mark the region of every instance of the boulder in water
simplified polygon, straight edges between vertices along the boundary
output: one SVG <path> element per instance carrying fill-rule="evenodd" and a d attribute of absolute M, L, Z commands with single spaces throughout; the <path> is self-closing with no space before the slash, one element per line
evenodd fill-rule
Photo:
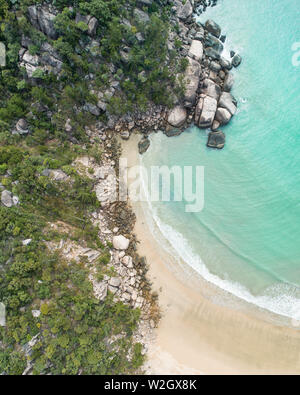
<path fill-rule="evenodd" d="M 219 25 L 215 22 L 212 20 L 207 20 L 205 24 L 205 26 L 206 30 L 216 37 L 219 38 L 221 34 L 221 29 Z"/>
<path fill-rule="evenodd" d="M 213 131 L 215 132 L 210 132 L 208 138 L 207 146 L 211 148 L 219 149 L 223 149 L 225 145 L 225 134 L 221 131 Z"/>

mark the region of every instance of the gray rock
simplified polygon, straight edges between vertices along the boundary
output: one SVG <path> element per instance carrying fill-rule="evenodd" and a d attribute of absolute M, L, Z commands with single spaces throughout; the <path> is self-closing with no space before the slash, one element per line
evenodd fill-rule
<path fill-rule="evenodd" d="M 227 109 L 218 107 L 215 118 L 219 123 L 221 125 L 227 124 L 231 119 L 232 115 L 231 114 Z"/>
<path fill-rule="evenodd" d="M 64 181 L 68 179 L 68 178 L 67 174 L 62 171 L 63 170 L 57 169 L 59 170 L 51 170 L 50 173 L 51 178 L 55 181 Z"/>
<path fill-rule="evenodd" d="M 203 102 L 203 106 L 201 114 L 199 121 L 199 127 L 202 128 L 206 128 L 211 127 L 215 117 L 215 115 L 217 108 L 217 100 L 211 97 L 208 96 L 204 98 Z"/>
<path fill-rule="evenodd" d="M 197 104 L 195 108 L 195 123 L 198 124 L 199 122 L 200 117 L 203 107 L 204 98 L 202 97 L 200 97 Z"/>
<path fill-rule="evenodd" d="M 195 104 L 196 100 L 196 94 L 198 89 L 200 78 L 201 68 L 199 62 L 196 61 L 188 57 L 188 61 L 189 63 L 185 73 L 184 79 L 186 88 L 185 93 L 185 99 L 186 105 L 187 107 L 191 107 Z"/>
<path fill-rule="evenodd" d="M 129 239 L 128 239 L 121 235 L 118 235 L 113 237 L 113 247 L 118 250 L 127 250 L 128 246 L 129 248 L 129 243 L 130 243 Z"/>
<path fill-rule="evenodd" d="M 23 246 L 26 246 L 30 244 L 32 240 L 33 239 L 27 239 L 22 241 Z"/>
<path fill-rule="evenodd" d="M 219 100 L 219 98 L 221 94 L 221 89 L 219 85 L 218 85 L 213 81 L 209 79 L 205 79 L 203 83 L 203 87 L 201 91 L 204 95 L 209 96 L 217 100 Z"/>
<path fill-rule="evenodd" d="M 32 55 L 28 52 L 30 51 L 26 51 L 24 54 L 22 59 L 24 63 L 25 62 L 28 63 L 34 66 L 38 66 L 39 62 L 39 57 L 36 55 Z"/>
<path fill-rule="evenodd" d="M 183 4 L 181 3 L 177 9 L 177 15 L 181 20 L 185 21 L 191 17 L 193 13 L 193 7 L 190 1 L 191 0 L 186 0 L 185 4 Z"/>
<path fill-rule="evenodd" d="M 172 129 L 164 131 L 164 134 L 168 137 L 175 137 L 180 135 L 181 133 L 182 135 L 183 130 L 179 129 Z"/>
<path fill-rule="evenodd" d="M 145 41 L 145 39 L 142 33 L 138 32 L 135 36 L 139 43 L 141 43 Z"/>
<path fill-rule="evenodd" d="M 132 269 L 133 267 L 133 262 L 132 257 L 128 256 L 124 256 L 122 259 L 122 262 L 127 268 Z"/>
<path fill-rule="evenodd" d="M 135 8 L 134 11 L 134 15 L 137 20 L 141 23 L 148 23 L 150 19 L 148 14 L 141 10 L 137 8 Z"/>
<path fill-rule="evenodd" d="M 210 65 L 210 69 L 214 72 L 218 73 L 221 69 L 221 68 L 220 64 L 214 61 L 212 61 Z"/>
<path fill-rule="evenodd" d="M 100 115 L 100 111 L 98 107 L 95 105 L 91 103 L 86 103 L 83 108 L 85 111 L 89 112 L 93 115 L 98 116 Z"/>
<path fill-rule="evenodd" d="M 225 136 L 223 132 L 219 131 L 213 131 L 215 132 L 210 132 L 208 138 L 207 146 L 211 148 L 219 149 L 223 149 L 225 145 Z"/>
<path fill-rule="evenodd" d="M 65 126 L 65 131 L 68 133 L 70 133 L 72 130 L 73 129 L 71 124 L 71 120 L 69 117 L 66 121 Z"/>
<path fill-rule="evenodd" d="M 213 59 L 214 60 L 219 60 L 220 58 L 220 53 L 213 48 L 211 47 L 207 47 L 206 49 L 205 47 L 205 52 L 207 56 L 208 57 Z"/>
<path fill-rule="evenodd" d="M 130 54 L 127 52 L 123 50 L 121 50 L 120 53 L 121 61 L 124 63 L 128 63 L 130 58 Z"/>
<path fill-rule="evenodd" d="M 242 61 L 242 57 L 238 54 L 236 54 L 232 59 L 232 64 L 235 68 L 239 66 L 240 65 Z"/>
<path fill-rule="evenodd" d="M 10 208 L 14 205 L 13 200 L 13 196 L 11 192 L 7 190 L 3 190 L 1 194 L 1 201 L 4 206 Z"/>
<path fill-rule="evenodd" d="M 103 101 L 99 100 L 97 103 L 97 106 L 101 111 L 106 112 L 107 108 L 107 103 L 106 103 Z"/>
<path fill-rule="evenodd" d="M 16 196 L 14 196 L 12 197 L 13 205 L 15 205 L 15 206 L 19 204 L 19 198 Z"/>
<path fill-rule="evenodd" d="M 219 25 L 215 22 L 212 20 L 207 20 L 205 24 L 205 26 L 206 30 L 212 34 L 216 37 L 219 38 L 221 34 L 221 29 Z"/>
<path fill-rule="evenodd" d="M 149 138 L 143 138 L 138 144 L 139 153 L 142 155 L 143 154 L 148 150 L 150 146 L 150 142 Z"/>
<path fill-rule="evenodd" d="M 130 134 L 129 131 L 125 130 L 127 131 L 122 131 L 121 130 L 120 135 L 123 140 L 128 140 L 130 138 Z"/>
<path fill-rule="evenodd" d="M 99 25 L 98 20 L 94 17 L 92 17 L 89 22 L 88 25 L 88 34 L 91 36 L 95 36 L 97 31 L 98 25 Z"/>
<path fill-rule="evenodd" d="M 76 24 L 77 24 L 81 22 L 86 23 L 84 24 L 88 25 L 91 18 L 91 15 L 83 15 L 78 12 L 76 14 L 75 20 Z"/>
<path fill-rule="evenodd" d="M 31 311 L 34 318 L 38 318 L 41 314 L 41 311 L 39 310 L 33 310 Z"/>
<path fill-rule="evenodd" d="M 112 279 L 111 277 L 108 284 L 110 285 L 110 286 L 118 288 L 120 286 L 121 282 L 120 278 L 116 277 L 112 277 Z"/>
<path fill-rule="evenodd" d="M 229 93 L 227 92 L 223 92 L 221 95 L 218 106 L 226 109 L 233 115 L 235 114 L 237 110 L 236 101 L 233 96 Z"/>
<path fill-rule="evenodd" d="M 187 117 L 187 113 L 186 109 L 182 106 L 179 105 L 170 111 L 168 118 L 168 122 L 171 126 L 178 127 L 182 126 L 186 121 Z"/>
<path fill-rule="evenodd" d="M 23 135 L 21 134 L 28 134 L 29 132 L 29 130 L 27 122 L 25 119 L 21 118 L 22 119 L 19 119 L 16 125 L 16 130 L 19 134 Z"/>
<path fill-rule="evenodd" d="M 222 57 L 221 57 L 219 62 L 222 68 L 223 68 L 227 70 L 231 70 L 232 69 L 232 65 L 231 61 L 228 60 Z"/>
<path fill-rule="evenodd" d="M 40 30 L 51 39 L 57 39 L 58 35 L 56 29 L 55 31 L 54 23 L 55 15 L 50 13 L 46 8 L 33 5 L 33 6 L 28 7 L 28 11 L 29 19 L 32 25 L 36 28 Z"/>
<path fill-rule="evenodd" d="M 42 32 L 46 34 L 49 38 L 53 39 L 57 39 L 58 35 L 54 27 L 54 20 L 56 16 L 50 13 L 43 9 L 38 10 L 38 18 L 40 27 Z"/>
<path fill-rule="evenodd" d="M 223 89 L 226 92 L 230 92 L 234 84 L 234 77 L 232 73 L 228 73 L 226 77 L 225 77 Z"/>
<path fill-rule="evenodd" d="M 217 38 L 211 34 L 209 33 L 208 33 L 205 39 L 205 45 L 214 49 L 220 54 L 222 53 L 224 47 L 222 42 Z"/>
<path fill-rule="evenodd" d="M 190 48 L 188 54 L 189 57 L 198 61 L 201 61 L 203 56 L 203 46 L 202 42 L 197 40 L 193 40 Z"/>

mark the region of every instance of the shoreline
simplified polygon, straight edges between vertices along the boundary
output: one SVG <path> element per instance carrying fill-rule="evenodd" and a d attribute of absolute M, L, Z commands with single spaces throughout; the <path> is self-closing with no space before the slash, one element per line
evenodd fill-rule
<path fill-rule="evenodd" d="M 241 309 L 215 304 L 205 295 L 218 296 L 216 288 L 211 286 L 205 280 L 201 281 L 201 289 L 194 287 L 188 282 L 184 271 L 176 261 L 157 241 L 150 231 L 144 211 L 143 203 L 137 202 L 132 202 L 132 207 L 136 216 L 135 233 L 139 242 L 138 247 L 138 252 L 141 256 L 145 256 L 149 265 L 148 277 L 152 285 L 152 290 L 157 292 L 159 296 L 158 302 L 161 309 L 162 317 L 157 329 L 155 329 L 155 340 L 148 345 L 148 360 L 145 366 L 146 373 L 161 374 L 300 374 L 300 361 L 297 351 L 300 345 L 300 332 L 291 328 L 283 326 L 274 321 L 276 317 L 270 314 L 270 320 L 266 321 L 267 315 L 254 308 L 250 308 L 246 305 Z M 124 156 L 128 158 L 128 168 L 138 163 L 138 153 L 136 147 L 137 136 L 131 136 L 130 141 L 122 142 Z"/>

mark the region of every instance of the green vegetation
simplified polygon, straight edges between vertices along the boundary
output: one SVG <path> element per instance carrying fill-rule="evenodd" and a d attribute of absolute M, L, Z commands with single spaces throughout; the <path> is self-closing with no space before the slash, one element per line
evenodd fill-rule
<path fill-rule="evenodd" d="M 5 43 L 7 65 L 0 69 L 0 184 L 20 198 L 20 205 L 9 208 L 0 205 L 0 299 L 7 307 L 7 327 L 0 329 L 0 373 L 21 374 L 31 360 L 34 374 L 124 374 L 137 372 L 143 362 L 141 345 L 133 343 L 132 336 L 141 313 L 121 303 L 115 303 L 110 293 L 103 303 L 94 298 L 91 283 L 88 278 L 89 268 L 86 262 L 67 262 L 59 254 L 49 250 L 45 244 L 49 241 L 65 239 L 65 235 L 50 229 L 49 224 L 60 220 L 72 229 L 71 239 L 102 252 L 97 264 L 97 279 L 114 273 L 106 267 L 110 260 L 109 250 L 104 248 L 97 235 L 97 230 L 89 220 L 90 214 L 98 208 L 92 180 L 79 174 L 71 164 L 80 154 L 90 155 L 100 164 L 102 153 L 97 144 L 91 145 L 84 128 L 98 121 L 106 123 L 107 117 L 104 111 L 97 117 L 84 109 L 86 103 L 97 104 L 96 91 L 104 92 L 109 88 L 112 76 L 120 84 L 114 95 L 107 99 L 108 113 L 120 115 L 135 109 L 145 110 L 149 102 L 172 107 L 172 96 L 183 94 L 183 86 L 176 81 L 176 75 L 185 69 L 186 63 L 177 59 L 176 52 L 167 50 L 169 4 L 165 1 L 154 1 L 151 6 L 143 8 L 149 15 L 149 22 L 141 22 L 135 15 L 136 0 L 93 0 L 89 1 L 53 0 L 52 3 L 59 11 L 54 23 L 59 37 L 52 41 L 28 22 L 27 6 L 43 2 L 32 0 L 0 0 L 0 41 Z M 19 65 L 22 36 L 29 40 L 28 52 L 32 56 L 41 56 L 43 44 L 48 43 L 57 51 L 63 61 L 62 70 L 57 74 L 37 68 L 29 79 L 25 69 Z M 100 22 L 93 40 L 87 33 L 88 25 L 84 22 L 75 23 L 76 12 L 96 17 Z M 20 118 L 26 119 L 30 133 L 25 135 L 11 132 Z M 46 172 L 58 169 L 63 170 L 69 178 L 63 182 L 54 182 Z M 26 353 L 28 343 L 35 336 L 36 342 L 29 357 Z M 42 312 L 35 318 L 31 312 L 36 309 Z M 71 129 L 67 132 L 65 126 L 70 119 Z M 28 239 L 32 240 L 27 246 L 22 243 Z"/>

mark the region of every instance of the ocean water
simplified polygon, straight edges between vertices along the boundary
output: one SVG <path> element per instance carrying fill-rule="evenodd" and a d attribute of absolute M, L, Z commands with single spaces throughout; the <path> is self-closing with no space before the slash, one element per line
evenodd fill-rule
<path fill-rule="evenodd" d="M 198 19 L 203 22 L 210 17 L 220 24 L 227 37 L 225 55 L 232 49 L 243 55 L 243 64 L 234 72 L 236 81 L 233 92 L 239 103 L 239 111 L 230 124 L 222 128 L 227 137 L 225 149 L 221 151 L 206 148 L 207 131 L 192 127 L 184 132 L 181 136 L 169 139 L 161 133 L 151 135 L 152 145 L 142 159 L 143 164 L 148 168 L 153 165 L 205 166 L 205 206 L 201 213 L 186 213 L 185 202 L 151 202 L 151 213 L 162 233 L 169 241 L 178 255 L 208 281 L 250 303 L 287 317 L 300 318 L 300 97 L 299 82 L 300 68 L 293 65 L 293 44 L 300 41 L 300 13 L 299 0 L 219 0 L 218 5 L 210 9 Z"/>

